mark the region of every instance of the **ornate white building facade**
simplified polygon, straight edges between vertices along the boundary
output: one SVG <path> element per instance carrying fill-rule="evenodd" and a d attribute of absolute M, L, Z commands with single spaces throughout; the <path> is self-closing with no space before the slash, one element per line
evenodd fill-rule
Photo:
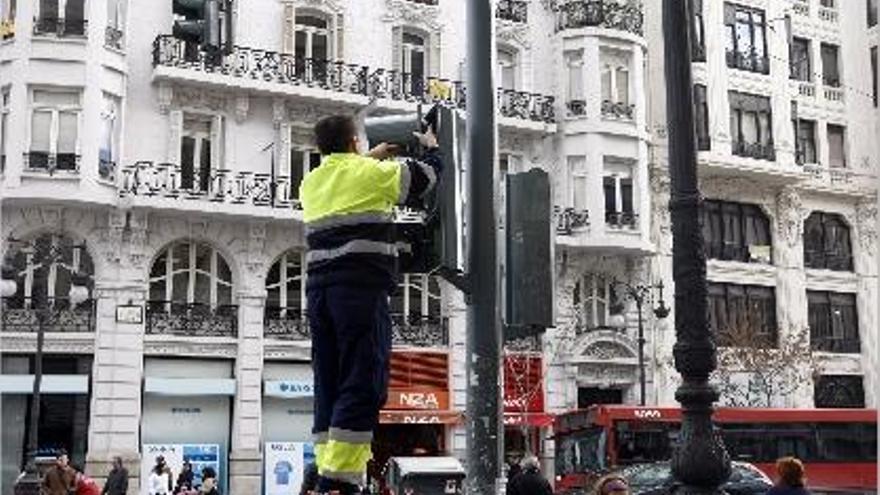
<path fill-rule="evenodd" d="M 311 398 L 303 387 L 311 381 L 309 338 L 304 320 L 302 224 L 296 185 L 317 160 L 310 129 L 321 116 L 357 110 L 375 96 L 380 113 L 413 112 L 418 102 L 441 102 L 464 109 L 464 0 L 241 0 L 223 13 L 234 34 L 235 51 L 217 64 L 169 35 L 174 21 L 171 6 L 111 0 L 48 0 L 11 3 L 3 0 L 0 49 L 2 238 L 30 243 L 4 243 L 2 259 L 19 292 L 4 301 L 0 345 L 3 368 L 2 412 L 4 428 L 1 491 L 6 491 L 22 460 L 35 339 L 35 306 L 55 307 L 46 335 L 47 371 L 40 443 L 45 450 L 63 446 L 93 474 L 102 475 L 113 455 L 122 455 L 135 475 L 148 468 L 163 445 L 216 444 L 228 493 L 258 493 L 268 443 L 309 441 Z M 619 321 L 619 284 L 666 284 L 666 304 L 672 299 L 662 85 L 662 40 L 657 2 L 499 1 L 496 30 L 500 168 L 503 175 L 541 166 L 554 180 L 558 328 L 549 331 L 541 346 L 509 347 L 505 393 L 507 440 L 513 450 L 535 449 L 552 459 L 553 443 L 545 439 L 551 414 L 599 402 L 638 402 L 638 317 L 633 301 L 625 300 Z M 769 77 L 725 67 L 722 4 L 705 3 L 707 61 L 695 64 L 697 82 L 707 84 L 711 149 L 700 154 L 707 198 L 754 202 L 770 221 L 773 247 L 753 250 L 765 263 L 710 260 L 711 281 L 774 288 L 780 328 L 808 324 L 808 298 L 853 293 L 858 316 L 859 352 L 823 353 L 823 375 L 860 377 L 866 405 L 874 405 L 877 311 L 868 301 L 877 300 L 876 231 L 876 141 L 867 134 L 878 118 L 859 91 L 871 91 L 865 63 L 869 38 L 877 45 L 877 28 L 866 29 L 864 6 L 838 5 L 832 15 L 817 3 L 742 0 L 772 20 L 792 8 L 795 35 L 814 39 L 813 59 L 819 64 L 822 42 L 838 45 L 845 78 L 839 88 L 790 82 L 787 62 L 771 58 Z M 464 305 L 460 296 L 448 285 L 420 275 L 408 275 L 395 299 L 395 355 L 391 397 L 381 421 L 387 449 L 421 447 L 461 455 L 466 447 L 461 415 L 465 407 Z M 727 90 L 772 95 L 776 162 L 732 157 Z M 805 269 L 802 226 L 813 211 L 840 215 L 850 234 L 852 270 Z M 674 383 L 669 362 L 674 314 L 661 321 L 652 315 L 660 294 L 654 291 L 644 310 L 647 404 L 671 404 Z M 790 99 L 798 102 L 798 116 L 815 121 L 815 167 L 796 165 Z M 87 275 L 92 300 L 73 309 L 65 305 L 73 273 Z M 828 124 L 844 126 L 846 166 L 833 168 Z M 71 253 L 56 263 L 40 264 L 36 253 L 46 246 L 64 246 Z M 774 57 L 787 58 L 778 30 L 767 42 Z M 811 407 L 811 392 L 789 405 Z"/>

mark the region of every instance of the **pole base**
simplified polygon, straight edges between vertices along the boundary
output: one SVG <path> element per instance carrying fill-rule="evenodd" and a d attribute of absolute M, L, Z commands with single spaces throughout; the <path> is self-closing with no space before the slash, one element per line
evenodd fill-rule
<path fill-rule="evenodd" d="M 37 470 L 27 471 L 18 479 L 14 485 L 13 490 L 14 495 L 40 495 L 41 483 L 41 478 Z"/>

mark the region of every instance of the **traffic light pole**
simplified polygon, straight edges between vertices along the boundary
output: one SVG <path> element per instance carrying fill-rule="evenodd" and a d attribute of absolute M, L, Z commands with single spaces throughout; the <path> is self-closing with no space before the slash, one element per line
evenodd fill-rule
<path fill-rule="evenodd" d="M 497 224 L 495 197 L 495 142 L 496 138 L 495 95 L 492 70 L 493 32 L 492 0 L 468 0 L 467 5 L 467 122 L 466 126 L 468 190 L 467 204 L 468 216 L 467 226 L 468 264 L 467 271 L 471 290 L 468 299 L 467 324 L 467 400 L 466 415 L 467 437 L 467 494 L 490 495 L 497 493 L 497 484 L 500 477 L 501 438 L 501 389 L 499 375 L 502 340 L 498 291 Z"/>

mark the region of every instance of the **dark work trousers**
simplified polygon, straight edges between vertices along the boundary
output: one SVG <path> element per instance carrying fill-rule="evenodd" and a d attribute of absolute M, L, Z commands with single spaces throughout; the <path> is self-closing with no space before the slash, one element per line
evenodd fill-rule
<path fill-rule="evenodd" d="M 315 389 L 314 421 L 313 432 L 318 436 L 325 434 L 332 428 L 356 432 L 373 432 L 378 422 L 379 412 L 387 397 L 391 348 L 391 325 L 387 290 L 379 288 L 357 288 L 349 286 L 330 286 L 307 290 L 308 316 L 312 337 L 312 354 Z"/>

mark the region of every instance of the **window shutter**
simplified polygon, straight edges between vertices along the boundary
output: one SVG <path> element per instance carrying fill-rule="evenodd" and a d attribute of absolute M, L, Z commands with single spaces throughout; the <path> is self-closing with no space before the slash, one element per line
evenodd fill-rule
<path fill-rule="evenodd" d="M 396 71 L 401 71 L 403 66 L 402 61 L 402 27 L 394 27 L 392 30 L 392 69 Z"/>
<path fill-rule="evenodd" d="M 336 14 L 336 30 L 335 34 L 336 44 L 333 54 L 335 60 L 345 60 L 344 43 L 344 19 L 343 14 Z"/>
<path fill-rule="evenodd" d="M 183 128 L 183 112 L 180 110 L 173 110 L 169 112 L 169 133 L 167 147 L 167 161 L 172 164 L 177 165 L 181 165 L 181 140 Z"/>
<path fill-rule="evenodd" d="M 283 24 L 282 29 L 282 52 L 286 54 L 293 54 L 295 49 L 294 45 L 295 35 L 295 7 L 291 4 L 285 4 L 283 8 L 283 16 L 282 20 Z"/>
<path fill-rule="evenodd" d="M 210 131 L 211 147 L 211 161 L 210 165 L 212 170 L 218 170 L 223 168 L 223 159 L 222 152 L 223 148 L 222 144 L 223 130 L 223 116 L 219 115 L 216 115 L 212 118 Z"/>

